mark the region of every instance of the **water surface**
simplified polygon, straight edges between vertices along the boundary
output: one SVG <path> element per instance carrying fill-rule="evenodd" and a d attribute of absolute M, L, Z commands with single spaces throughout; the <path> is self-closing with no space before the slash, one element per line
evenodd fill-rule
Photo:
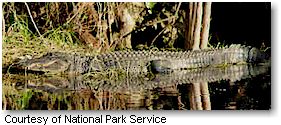
<path fill-rule="evenodd" d="M 233 65 L 222 68 L 214 68 L 210 67 L 201 69 L 195 69 L 152 75 L 154 76 L 141 76 L 137 74 L 128 74 L 121 77 L 116 77 L 98 78 L 88 75 L 77 75 L 79 76 L 66 75 L 62 76 L 58 75 L 53 76 L 47 75 L 21 74 L 3 74 L 3 110 L 26 110 L 30 109 L 41 110 L 132 110 L 197 110 L 267 110 L 271 108 L 271 81 L 270 66 L 266 65 Z"/>

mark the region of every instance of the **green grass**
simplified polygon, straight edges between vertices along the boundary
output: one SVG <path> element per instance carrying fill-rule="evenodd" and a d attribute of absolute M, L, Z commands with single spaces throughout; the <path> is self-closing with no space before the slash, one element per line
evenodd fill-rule
<path fill-rule="evenodd" d="M 12 63 L 14 59 L 15 60 L 20 57 L 24 58 L 27 54 L 28 55 L 32 57 L 38 57 L 48 52 L 57 51 L 69 52 L 84 53 L 92 53 L 95 51 L 88 49 L 86 49 L 86 47 L 82 45 L 77 42 L 79 40 L 75 37 L 74 33 L 69 30 L 60 28 L 48 31 L 47 33 L 43 34 L 43 38 L 41 38 L 33 34 L 28 28 L 24 22 L 20 21 L 19 21 L 17 22 L 16 22 L 8 28 L 9 30 L 4 34 L 3 35 L 2 50 L 3 54 L 3 66 L 8 65 Z"/>

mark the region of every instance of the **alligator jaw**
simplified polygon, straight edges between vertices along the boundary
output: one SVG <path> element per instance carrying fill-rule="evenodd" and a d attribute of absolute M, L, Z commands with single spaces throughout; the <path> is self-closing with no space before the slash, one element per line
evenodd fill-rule
<path fill-rule="evenodd" d="M 54 73 L 55 72 L 63 72 L 67 71 L 67 70 L 69 66 L 69 64 L 68 63 L 64 61 L 59 59 L 54 59 L 56 60 L 51 60 L 48 62 L 43 63 L 45 64 L 41 63 L 40 62 L 40 61 L 36 63 L 32 63 L 31 65 L 27 66 L 26 65 L 27 70 L 37 71 L 50 72 Z"/>
<path fill-rule="evenodd" d="M 10 67 L 11 69 L 22 70 L 35 72 L 52 73 L 62 73 L 67 71 L 70 65 L 66 58 L 62 58 L 62 56 L 58 57 L 59 56 L 42 56 L 44 57 L 34 59 L 24 60 L 18 62 L 14 64 Z"/>

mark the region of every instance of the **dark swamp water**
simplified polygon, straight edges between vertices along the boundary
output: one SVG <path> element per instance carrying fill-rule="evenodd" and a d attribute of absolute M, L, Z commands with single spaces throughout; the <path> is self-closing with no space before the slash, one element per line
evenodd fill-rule
<path fill-rule="evenodd" d="M 93 76 L 86 75 L 76 76 L 57 76 L 33 75 L 3 74 L 3 91 L 2 98 L 3 110 L 27 110 L 31 109 L 38 110 L 269 110 L 271 107 L 271 67 L 267 65 L 233 65 L 222 68 L 214 68 L 210 67 L 201 69 L 196 69 L 180 71 L 176 71 L 169 73 L 161 74 L 157 74 L 151 78 L 141 77 L 136 74 L 130 74 L 117 78 L 100 78 L 98 79 Z"/>

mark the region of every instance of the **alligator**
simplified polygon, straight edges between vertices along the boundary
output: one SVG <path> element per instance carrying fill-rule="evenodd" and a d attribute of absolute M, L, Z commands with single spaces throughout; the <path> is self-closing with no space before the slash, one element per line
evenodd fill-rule
<path fill-rule="evenodd" d="M 41 90 L 49 92 L 54 92 L 77 91 L 87 89 L 98 91 L 103 91 L 105 90 L 115 92 L 133 91 L 150 90 L 160 87 L 160 88 L 172 86 L 180 84 L 193 84 L 205 82 L 211 83 L 215 83 L 222 80 L 233 82 L 242 80 L 243 79 L 251 78 L 268 73 L 270 69 L 270 65 L 229 65 L 225 67 L 209 67 L 193 69 L 184 70 L 173 72 L 164 73 L 158 74 L 152 79 L 145 77 L 141 77 L 137 74 L 128 74 L 124 77 L 120 78 L 104 79 L 97 79 L 93 77 L 88 77 L 85 75 L 80 74 L 75 76 L 71 75 L 63 76 L 55 75 L 49 76 L 43 75 L 40 78 L 36 77 L 29 77 L 21 78 L 17 75 L 14 76 L 17 78 L 19 78 L 15 85 L 16 89 L 22 89 L 26 87 L 30 89 L 34 89 Z"/>
<path fill-rule="evenodd" d="M 127 72 L 146 72 L 150 71 L 157 72 L 164 72 L 185 69 L 189 69 L 227 64 L 250 63 L 259 63 L 269 59 L 270 57 L 265 53 L 261 51 L 254 47 L 237 45 L 238 44 L 234 44 L 228 47 L 217 49 L 209 49 L 189 51 L 169 52 L 171 51 L 117 51 L 100 54 L 89 56 L 74 53 L 74 54 L 69 53 L 57 52 L 51 52 L 39 58 L 31 59 L 24 59 L 11 65 L 9 69 L 13 69 L 20 70 L 40 72 L 47 73 L 67 73 L 84 74 L 89 72 L 98 71 L 104 71 L 112 69 L 122 69 Z"/>

